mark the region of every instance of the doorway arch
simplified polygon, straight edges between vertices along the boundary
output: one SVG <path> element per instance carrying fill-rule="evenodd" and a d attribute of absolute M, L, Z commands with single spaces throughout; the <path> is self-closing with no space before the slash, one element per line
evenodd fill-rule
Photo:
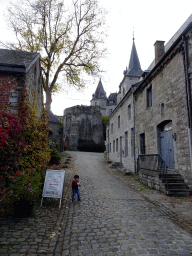
<path fill-rule="evenodd" d="M 175 168 L 174 155 L 173 139 L 173 135 L 172 120 L 167 120 L 162 122 L 157 126 L 158 128 L 158 134 L 159 148 L 160 154 L 162 158 L 166 164 L 169 169 L 173 169 Z"/>

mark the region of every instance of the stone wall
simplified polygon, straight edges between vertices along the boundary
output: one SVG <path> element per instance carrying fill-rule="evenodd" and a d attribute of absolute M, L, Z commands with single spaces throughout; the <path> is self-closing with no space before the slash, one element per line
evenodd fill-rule
<path fill-rule="evenodd" d="M 39 113 L 41 113 L 42 103 L 42 92 L 41 83 L 40 78 L 41 80 L 41 73 L 40 60 L 39 58 L 30 69 L 27 74 L 26 77 L 26 90 L 29 98 L 29 102 L 32 103 L 34 99 L 35 94 L 36 96 L 36 106 L 38 110 Z"/>
<path fill-rule="evenodd" d="M 0 71 L 0 108 L 1 110 L 6 109 L 10 110 L 15 113 L 17 113 L 18 109 L 19 109 L 22 97 L 23 92 L 26 90 L 27 94 L 29 98 L 29 102 L 32 104 L 34 97 L 34 96 L 36 92 L 37 100 L 37 105 L 36 105 L 39 112 L 40 113 L 41 112 L 42 102 L 42 93 L 40 79 L 40 64 L 39 59 L 31 68 L 28 72 L 27 74 L 23 73 L 14 73 L 10 72 Z"/>
<path fill-rule="evenodd" d="M 106 108 L 107 103 L 107 99 L 104 99 L 100 98 L 98 99 L 92 99 L 91 102 L 91 106 L 100 106 L 100 110 L 102 114 L 103 115 L 105 115 L 103 116 L 107 115 Z"/>
<path fill-rule="evenodd" d="M 139 176 L 139 180 L 144 184 L 149 187 L 153 189 L 155 189 L 163 192 L 166 193 L 165 184 L 162 183 L 162 180 L 159 179 L 159 172 L 152 171 L 148 170 L 144 170 L 140 169 L 138 176 Z"/>
<path fill-rule="evenodd" d="M 133 97 L 131 89 L 130 90 L 130 91 L 122 103 L 123 104 L 119 104 L 110 117 L 110 119 L 107 131 L 107 144 L 108 158 L 114 162 L 119 162 L 121 161 L 125 169 L 134 172 L 134 164 L 133 137 L 131 140 L 131 136 L 133 135 L 134 120 Z M 132 107 L 131 108 L 131 117 L 129 120 L 128 113 L 128 106 Z M 121 158 L 120 149 L 120 140 L 122 140 L 122 156 Z M 128 143 L 128 153 L 126 154 L 125 144 Z M 118 125 L 118 117 L 120 120 L 120 128 Z M 126 134 L 124 133 L 127 133 L 127 142 L 126 139 Z M 118 144 L 118 150 L 117 147 L 117 142 Z M 114 146 L 115 144 L 115 148 L 114 150 Z"/>
<path fill-rule="evenodd" d="M 18 77 L 14 74 L 13 73 L 11 74 L 7 72 L 0 72 L 0 109 L 3 110 L 8 108 L 9 109 L 13 109 L 16 111 L 17 108 L 21 97 L 21 93 L 24 87 L 24 83 L 22 83 L 20 82 L 18 86 Z"/>
<path fill-rule="evenodd" d="M 95 144 L 99 145 L 104 143 L 103 138 L 103 137 L 102 114 L 101 114 L 99 106 L 86 106 L 80 105 L 82 106 L 76 106 L 69 108 L 65 109 L 64 114 L 64 127 L 63 125 L 64 132 L 64 136 L 66 144 L 66 147 L 71 150 L 77 150 L 79 145 L 79 141 L 84 141 L 90 143 L 92 140 Z"/>
<path fill-rule="evenodd" d="M 49 138 L 53 141 L 58 144 L 61 149 L 62 146 L 62 129 L 60 123 L 50 122 L 49 120 Z"/>

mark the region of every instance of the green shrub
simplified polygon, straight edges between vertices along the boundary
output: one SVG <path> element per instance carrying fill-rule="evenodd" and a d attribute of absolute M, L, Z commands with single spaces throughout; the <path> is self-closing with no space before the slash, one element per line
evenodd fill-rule
<path fill-rule="evenodd" d="M 51 151 L 51 158 L 49 163 L 50 165 L 53 164 L 59 164 L 61 160 L 62 157 L 59 151 L 59 145 L 51 140 L 49 140 L 49 144 Z"/>

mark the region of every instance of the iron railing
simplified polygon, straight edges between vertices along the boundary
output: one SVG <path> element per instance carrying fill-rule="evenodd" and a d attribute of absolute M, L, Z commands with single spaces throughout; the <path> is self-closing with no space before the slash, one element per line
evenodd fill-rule
<path fill-rule="evenodd" d="M 160 155 L 158 154 L 151 154 L 147 155 L 140 155 L 138 156 L 137 167 L 137 173 L 139 173 L 140 169 L 142 169 L 146 170 L 159 172 L 160 175 L 164 175 L 163 174 L 167 175 L 167 167 L 164 161 Z"/>

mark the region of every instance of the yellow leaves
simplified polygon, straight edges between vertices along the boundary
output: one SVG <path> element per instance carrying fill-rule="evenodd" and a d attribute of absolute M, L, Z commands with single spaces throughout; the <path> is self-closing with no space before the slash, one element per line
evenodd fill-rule
<path fill-rule="evenodd" d="M 50 238 L 54 238 L 56 235 L 56 233 L 54 231 L 51 236 L 50 237 Z"/>
<path fill-rule="evenodd" d="M 42 109 L 42 113 L 40 117 L 38 115 L 38 111 L 36 107 L 36 96 L 35 94 L 34 99 L 32 106 L 29 106 L 28 102 L 26 97 L 24 97 L 24 101 L 25 107 L 24 112 L 25 110 L 24 121 L 27 126 L 24 134 L 26 143 L 24 150 L 24 152 L 21 158 L 20 163 L 23 169 L 28 168 L 34 168 L 38 169 L 39 168 L 47 161 L 49 161 L 50 157 L 50 151 L 47 139 L 48 139 L 48 121 L 46 117 L 45 111 L 46 110 Z"/>
<path fill-rule="evenodd" d="M 178 244 L 176 242 L 172 242 L 172 244 Z"/>

